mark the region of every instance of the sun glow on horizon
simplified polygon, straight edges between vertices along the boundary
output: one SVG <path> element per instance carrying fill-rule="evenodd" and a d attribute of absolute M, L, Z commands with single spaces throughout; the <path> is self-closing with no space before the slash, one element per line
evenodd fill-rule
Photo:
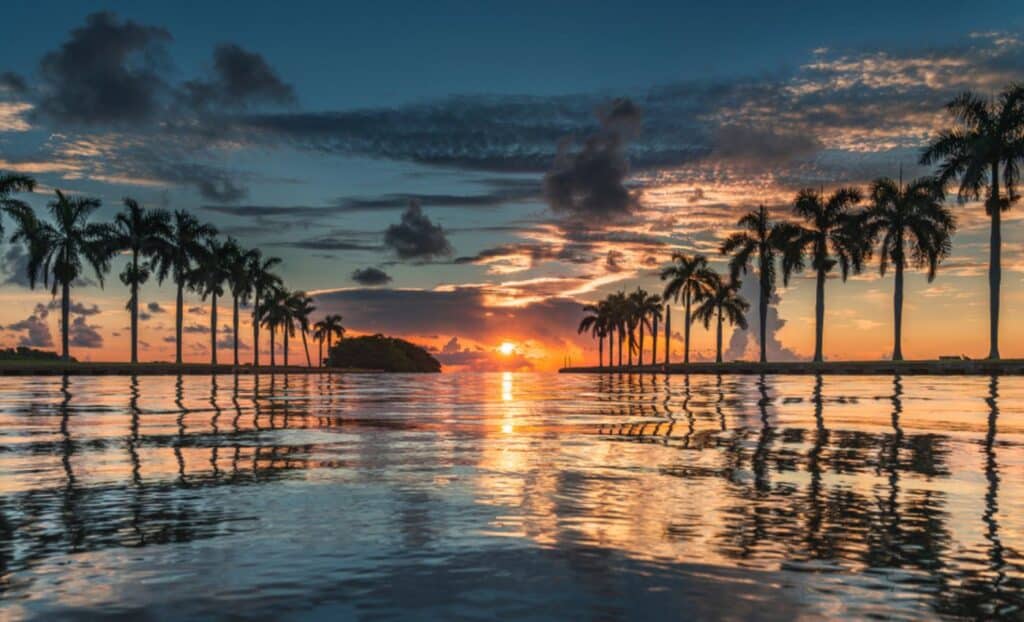
<path fill-rule="evenodd" d="M 509 356 L 516 352 L 517 347 L 514 343 L 507 341 L 503 341 L 498 348 L 498 351 L 504 356 Z"/>

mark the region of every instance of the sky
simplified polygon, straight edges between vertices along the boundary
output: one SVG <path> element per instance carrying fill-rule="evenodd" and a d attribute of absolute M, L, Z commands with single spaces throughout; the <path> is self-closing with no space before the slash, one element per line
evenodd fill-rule
<path fill-rule="evenodd" d="M 718 247 L 740 216 L 763 202 L 781 220 L 800 187 L 865 186 L 879 176 L 928 174 L 917 162 L 921 146 L 949 121 L 942 106 L 965 88 L 991 94 L 1024 75 L 1024 6 L 1011 2 L 803 3 L 718 2 L 709 4 L 568 2 L 550 3 L 396 2 L 354 7 L 341 3 L 55 2 L 42 0 L 4 7 L 9 27 L 0 45 L 0 171 L 31 173 L 40 185 L 26 200 L 42 209 L 58 189 L 103 200 L 98 220 L 112 219 L 127 195 L 150 207 L 190 211 L 242 243 L 279 257 L 286 285 L 315 295 L 319 315 L 340 312 L 351 334 L 387 333 L 425 345 L 450 369 L 545 369 L 597 359 L 596 342 L 576 334 L 581 305 L 620 289 L 662 291 L 657 274 L 675 252 L 702 253 L 724 270 Z M 907 278 L 903 354 L 911 358 L 987 353 L 987 222 L 980 204 L 951 201 L 959 223 L 953 251 L 932 283 L 916 272 Z M 830 278 L 826 295 L 825 357 L 831 359 L 876 359 L 891 354 L 892 278 L 872 266 L 846 283 Z M 129 352 L 127 293 L 117 277 L 126 259 L 120 256 L 102 286 L 93 277 L 73 287 L 72 354 L 81 360 L 124 360 Z M 4 242 L 0 267 L 0 345 L 52 348 L 59 339 L 56 307 L 47 290 L 27 288 L 24 248 Z M 808 358 L 813 350 L 813 280 L 805 274 L 780 290 L 770 315 L 769 354 L 774 358 Z M 1015 208 L 1005 220 L 1002 354 L 1024 357 L 1024 330 L 1012 320 L 1024 305 L 1024 240 Z M 142 360 L 173 360 L 173 287 L 152 282 L 143 287 Z M 209 302 L 187 297 L 185 358 L 199 362 L 209 358 Z M 728 358 L 753 358 L 756 336 L 729 329 Z M 695 358 L 713 358 L 714 337 L 698 325 L 693 334 Z M 243 358 L 252 355 L 248 323 L 240 330 Z M 220 327 L 222 348 L 231 346 L 230 327 Z M 675 338 L 672 356 L 681 358 L 682 342 Z M 684 323 L 674 306 L 673 330 Z"/>

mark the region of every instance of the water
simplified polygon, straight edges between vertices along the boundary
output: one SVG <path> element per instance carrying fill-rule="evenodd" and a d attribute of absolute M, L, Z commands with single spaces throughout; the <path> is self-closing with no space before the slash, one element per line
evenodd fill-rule
<path fill-rule="evenodd" d="M 783 619 L 828 617 L 914 619 L 940 617 L 1024 619 L 1024 378 L 565 376 L 546 373 L 430 376 L 96 377 L 0 378 L 0 618 L 78 619 L 105 616 L 153 619 L 244 617 L 272 619 Z"/>

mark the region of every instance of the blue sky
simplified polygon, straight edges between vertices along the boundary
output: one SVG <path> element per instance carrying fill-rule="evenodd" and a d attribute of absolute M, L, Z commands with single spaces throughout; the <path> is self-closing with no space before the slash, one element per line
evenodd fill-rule
<path fill-rule="evenodd" d="M 486 368 L 501 340 L 517 342 L 524 366 L 561 358 L 562 353 L 593 357 L 593 345 L 569 335 L 579 303 L 618 288 L 661 289 L 653 275 L 674 249 L 713 254 L 723 233 L 744 211 L 763 201 L 783 216 L 787 199 L 803 185 L 862 184 L 904 166 L 909 176 L 926 172 L 915 165 L 920 146 L 942 123 L 942 104 L 965 87 L 991 93 L 1024 73 L 1024 7 L 1011 2 L 849 3 L 633 3 L 348 3 L 43 2 L 5 6 L 9 27 L 1 43 L 0 71 L 17 74 L 0 88 L 0 168 L 34 173 L 44 188 L 31 202 L 41 207 L 55 186 L 102 198 L 109 218 L 128 194 L 151 206 L 193 211 L 243 242 L 284 258 L 282 272 L 292 287 L 323 292 L 321 306 L 346 312 L 355 331 L 401 332 Z M 867 347 L 835 338 L 832 356 L 878 356 L 884 348 L 888 317 L 882 295 L 876 306 L 832 318 L 838 332 L 872 331 Z M 103 310 L 88 317 L 113 353 L 123 349 L 122 293 L 114 277 L 106 289 L 83 287 L 76 295 Z M 950 285 L 958 293 L 973 292 L 983 254 L 983 220 L 967 209 Z M 415 291 L 440 309 L 456 298 L 479 323 L 462 332 L 426 310 L 419 321 L 387 315 L 395 289 Z M 782 294 L 779 350 L 806 355 L 807 288 L 799 282 Z M 36 316 L 42 293 L 26 297 L 17 272 L 17 249 L 8 249 L 5 326 Z M 835 305 L 888 288 L 875 280 L 835 288 Z M 165 358 L 167 322 L 153 318 L 147 347 L 151 358 Z M 576 169 L 588 143 L 610 174 L 593 180 Z M 561 199 L 543 181 L 559 173 L 569 186 Z M 6 345 L 33 342 L 22 329 L 5 330 Z M 152 285 L 145 294 L 156 302 L 169 303 L 169 290 Z M 371 268 L 388 276 L 370 284 L 352 273 Z M 1010 261 L 1017 258 L 1013 228 L 1008 231 Z M 190 352 L 196 358 L 207 356 L 201 338 Z M 591 202 L 574 203 L 573 191 L 587 192 Z M 1009 297 L 1018 295 L 1017 277 L 1006 286 Z M 91 107 L 87 103 L 117 93 L 108 103 Z M 931 285 L 911 283 L 922 295 Z"/>

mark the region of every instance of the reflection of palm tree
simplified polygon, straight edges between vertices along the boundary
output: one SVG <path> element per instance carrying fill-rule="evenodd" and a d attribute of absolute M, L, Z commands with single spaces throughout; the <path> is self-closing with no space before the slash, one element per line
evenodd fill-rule
<path fill-rule="evenodd" d="M 672 299 L 679 303 L 681 297 L 684 301 L 684 363 L 689 363 L 690 345 L 690 331 L 692 319 L 691 310 L 692 303 L 701 301 L 713 290 L 714 276 L 706 257 L 699 255 L 690 256 L 676 252 L 672 256 L 673 265 L 663 269 L 660 275 L 661 280 L 668 281 L 664 289 L 663 298 L 667 300 Z"/>
<path fill-rule="evenodd" d="M 1006 580 L 1006 566 L 1004 550 L 999 534 L 998 513 L 998 497 L 1000 481 L 999 469 L 996 458 L 995 445 L 999 412 L 998 400 L 999 376 L 992 375 L 989 385 L 989 394 L 986 400 L 989 407 L 988 425 L 984 444 L 985 462 L 985 474 L 988 485 L 986 491 L 983 518 L 987 528 L 985 536 L 990 544 L 988 555 L 991 568 L 995 576 L 992 586 L 998 600 L 1002 600 L 1002 585 Z"/>
<path fill-rule="evenodd" d="M 731 255 L 730 262 L 731 279 L 737 281 L 741 273 L 746 273 L 754 255 L 757 255 L 758 276 L 760 285 L 759 300 L 760 362 L 767 362 L 766 337 L 767 313 L 770 299 L 774 292 L 776 284 L 776 276 L 775 257 L 777 252 L 785 248 L 788 240 L 796 231 L 793 225 L 785 223 L 770 223 L 766 207 L 762 204 L 757 211 L 749 213 L 741 218 L 737 224 L 743 231 L 735 233 L 725 240 L 721 248 L 722 254 Z"/>
<path fill-rule="evenodd" d="M 812 189 L 804 189 L 797 194 L 793 207 L 794 214 L 806 221 L 807 226 L 799 226 L 787 239 L 783 254 L 783 278 L 787 285 L 792 272 L 801 272 L 805 264 L 805 255 L 809 255 L 812 269 L 816 272 L 816 292 L 815 313 L 816 321 L 814 362 L 823 361 L 823 336 L 825 296 L 824 289 L 827 275 L 838 263 L 844 282 L 851 271 L 855 273 L 861 271 L 863 255 L 862 250 L 863 242 L 858 222 L 851 210 L 861 200 L 861 192 L 855 188 L 840 188 L 827 197 Z"/>
<path fill-rule="evenodd" d="M 138 360 L 139 287 L 147 281 L 150 275 L 150 267 L 148 263 L 140 263 L 140 258 L 144 259 L 165 254 L 170 233 L 170 215 L 167 211 L 158 209 L 145 210 L 134 199 L 124 198 L 124 210 L 116 215 L 114 225 L 114 243 L 116 247 L 130 252 L 132 258 L 120 275 L 121 282 L 130 288 L 131 293 L 127 307 L 130 312 L 131 328 L 131 363 L 136 364 Z"/>
<path fill-rule="evenodd" d="M 134 374 L 130 377 L 129 409 L 131 414 L 131 425 L 130 434 L 127 444 L 132 464 L 132 477 L 133 483 L 137 486 L 141 486 L 141 465 L 137 449 L 139 440 L 140 422 L 141 411 L 138 405 L 139 394 L 139 387 L 138 376 Z"/>
<path fill-rule="evenodd" d="M 758 407 L 760 412 L 761 428 L 756 448 L 752 458 L 752 468 L 754 473 L 755 487 L 759 492 L 767 492 L 770 488 L 767 464 L 770 451 L 770 446 L 774 436 L 774 430 L 769 420 L 768 405 L 772 402 L 768 392 L 765 374 L 760 374 L 757 383 L 759 394 Z"/>
<path fill-rule="evenodd" d="M 702 321 L 707 330 L 713 317 L 716 319 L 716 362 L 722 363 L 723 329 L 724 320 L 746 331 L 747 324 L 745 315 L 750 305 L 738 292 L 739 283 L 735 281 L 724 281 L 716 275 L 713 289 L 701 302 L 694 313 L 694 320 Z"/>
<path fill-rule="evenodd" d="M 960 181 L 958 195 L 961 200 L 978 199 L 987 194 L 985 205 L 987 215 L 991 218 L 989 279 L 990 307 L 990 359 L 999 359 L 998 331 L 1001 276 L 1001 212 L 1007 210 L 1017 198 L 1015 185 L 1024 156 L 1024 142 L 1020 139 L 1024 128 L 1024 85 L 1012 85 L 999 96 L 998 100 L 990 103 L 975 93 L 968 91 L 951 101 L 946 107 L 958 127 L 940 132 L 937 138 L 921 154 L 921 164 L 939 164 L 938 177 L 943 185 L 958 177 Z M 1001 193 L 1000 182 L 1006 186 L 1005 196 Z"/>
<path fill-rule="evenodd" d="M 939 262 L 951 251 L 951 235 L 955 229 L 955 220 L 949 209 L 942 205 L 944 193 L 941 185 L 934 178 L 920 178 L 906 186 L 891 179 L 881 177 L 872 184 L 870 195 L 872 205 L 864 215 L 864 234 L 872 246 L 881 236 L 879 272 L 884 276 L 889 263 L 893 264 L 895 276 L 894 307 L 894 338 L 893 361 L 903 360 L 901 348 L 904 268 L 909 264 L 920 268 L 927 265 L 929 282 L 934 279 Z"/>
<path fill-rule="evenodd" d="M 822 479 L 821 456 L 828 443 L 829 432 L 824 423 L 823 414 L 823 376 L 815 373 L 815 381 L 811 399 L 816 427 L 814 444 L 808 454 L 807 463 L 810 480 L 807 498 L 809 505 L 807 535 L 809 547 L 812 551 L 820 551 L 821 530 L 823 519 L 823 509 L 821 501 L 822 485 Z"/>
<path fill-rule="evenodd" d="M 100 200 L 80 197 L 70 197 L 57 190 L 55 199 L 47 205 L 54 224 L 39 221 L 31 211 L 20 211 L 15 214 L 18 221 L 18 230 L 12 241 L 25 240 L 28 244 L 28 278 L 33 289 L 40 276 L 45 286 L 51 286 L 51 294 L 55 296 L 59 288 L 61 294 L 62 357 L 67 361 L 70 357 L 69 348 L 70 290 L 73 283 L 80 279 L 84 270 L 83 261 L 92 268 L 101 287 L 114 252 L 112 242 L 112 228 L 108 225 L 87 222 L 100 205 Z"/>

